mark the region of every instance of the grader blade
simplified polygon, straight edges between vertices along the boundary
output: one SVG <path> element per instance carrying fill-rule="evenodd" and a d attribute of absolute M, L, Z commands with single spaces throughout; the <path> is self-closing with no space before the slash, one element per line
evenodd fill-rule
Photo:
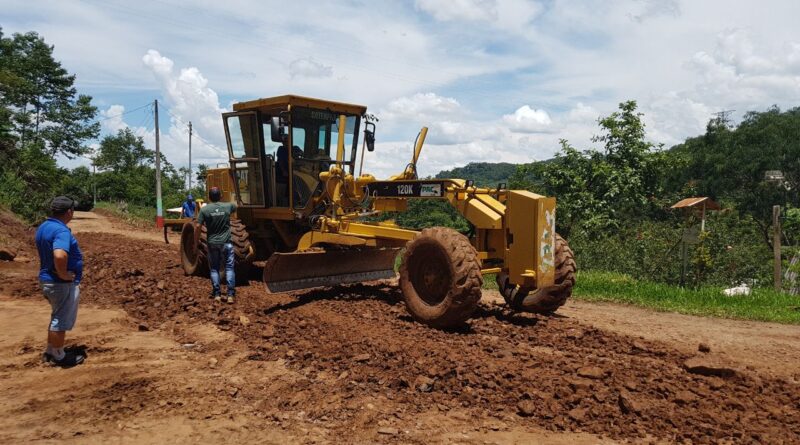
<path fill-rule="evenodd" d="M 387 248 L 388 249 L 340 250 L 317 251 L 286 253 L 274 253 L 264 266 L 264 281 L 268 291 L 273 293 L 350 283 L 354 283 L 395 277 L 394 265 L 399 249 Z"/>

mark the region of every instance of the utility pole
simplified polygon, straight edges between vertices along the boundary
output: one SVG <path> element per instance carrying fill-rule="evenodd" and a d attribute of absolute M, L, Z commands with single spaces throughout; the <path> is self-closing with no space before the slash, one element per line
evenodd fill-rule
<path fill-rule="evenodd" d="M 191 190 L 192 186 L 192 124 L 190 120 L 188 124 L 189 132 L 189 174 L 188 172 L 189 180 L 189 184 L 188 189 Z"/>
<path fill-rule="evenodd" d="M 96 187 L 96 170 L 95 159 L 92 159 L 92 165 L 93 169 L 92 174 L 93 196 L 93 207 L 96 207 L 97 202 Z"/>
<path fill-rule="evenodd" d="M 780 215 L 781 207 L 778 205 L 773 205 L 773 242 L 774 264 L 774 285 L 776 293 L 782 291 L 782 277 L 781 273 L 782 269 L 781 248 L 781 228 Z"/>
<path fill-rule="evenodd" d="M 161 175 L 160 164 L 160 148 L 159 129 L 158 106 L 158 101 L 154 100 L 155 134 L 155 158 L 156 180 L 157 207 L 156 222 L 156 227 L 160 228 L 164 226 L 163 210 L 162 205 Z"/>

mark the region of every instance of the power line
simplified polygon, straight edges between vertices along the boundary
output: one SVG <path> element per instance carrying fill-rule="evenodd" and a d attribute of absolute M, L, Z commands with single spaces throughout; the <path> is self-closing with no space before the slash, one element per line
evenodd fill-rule
<path fill-rule="evenodd" d="M 102 119 L 95 119 L 96 122 L 101 122 L 115 118 L 119 117 L 135 112 L 144 108 L 152 106 L 152 105 L 153 104 L 149 103 L 144 105 L 128 111 L 119 114 L 108 116 Z"/>
<path fill-rule="evenodd" d="M 226 156 L 226 158 L 228 154 L 227 150 L 219 149 L 217 146 L 201 137 L 197 132 L 194 132 L 192 137 L 196 138 L 208 147 L 213 149 Z M 188 128 L 188 124 L 179 117 L 173 113 L 172 113 L 170 109 L 166 107 L 161 107 L 171 116 L 177 120 Z"/>

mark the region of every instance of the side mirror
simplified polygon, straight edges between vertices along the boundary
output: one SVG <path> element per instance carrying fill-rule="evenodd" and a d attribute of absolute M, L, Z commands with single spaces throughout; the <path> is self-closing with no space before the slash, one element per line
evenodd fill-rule
<path fill-rule="evenodd" d="M 367 149 L 369 152 L 373 152 L 375 148 L 375 137 L 374 130 L 365 130 L 365 138 Z"/>
<path fill-rule="evenodd" d="M 280 117 L 271 117 L 271 123 L 270 127 L 271 131 L 271 138 L 272 142 L 280 143 L 284 142 L 284 128 L 282 125 Z"/>

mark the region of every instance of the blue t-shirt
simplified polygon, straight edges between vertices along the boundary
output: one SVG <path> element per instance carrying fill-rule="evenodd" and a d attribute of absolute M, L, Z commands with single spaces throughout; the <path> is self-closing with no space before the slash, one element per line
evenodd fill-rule
<path fill-rule="evenodd" d="M 184 201 L 182 206 L 183 212 L 185 217 L 190 218 L 194 217 L 195 209 L 195 203 L 192 201 Z"/>
<path fill-rule="evenodd" d="M 37 230 L 35 239 L 40 259 L 40 268 L 39 279 L 43 282 L 64 282 L 57 275 L 55 271 L 53 252 L 56 249 L 62 249 L 68 253 L 67 270 L 75 274 L 75 284 L 79 283 L 82 277 L 83 261 L 82 253 L 75 238 L 66 224 L 59 220 L 53 218 L 49 218 L 41 224 Z"/>

